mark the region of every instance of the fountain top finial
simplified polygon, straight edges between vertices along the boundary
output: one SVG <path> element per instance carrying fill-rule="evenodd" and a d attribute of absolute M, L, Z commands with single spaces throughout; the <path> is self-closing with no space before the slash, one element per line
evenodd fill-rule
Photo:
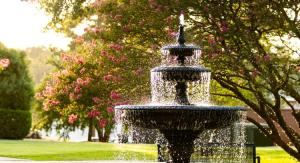
<path fill-rule="evenodd" d="M 179 17 L 180 22 L 179 33 L 177 41 L 178 41 L 179 45 L 184 45 L 185 41 L 184 36 L 184 14 L 182 10 L 181 13 Z"/>

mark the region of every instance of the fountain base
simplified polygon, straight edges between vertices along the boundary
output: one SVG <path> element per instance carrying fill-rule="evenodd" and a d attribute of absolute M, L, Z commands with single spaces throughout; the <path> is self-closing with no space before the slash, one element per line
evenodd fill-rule
<path fill-rule="evenodd" d="M 167 139 L 168 143 L 167 147 L 171 158 L 170 163 L 188 163 L 190 162 L 190 158 L 192 154 L 194 151 L 194 140 L 197 138 L 201 131 L 199 130 L 160 130 L 160 131 L 164 136 Z"/>

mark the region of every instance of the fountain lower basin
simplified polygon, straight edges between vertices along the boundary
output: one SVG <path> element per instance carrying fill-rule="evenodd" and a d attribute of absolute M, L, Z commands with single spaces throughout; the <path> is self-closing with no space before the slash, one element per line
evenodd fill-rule
<path fill-rule="evenodd" d="M 134 126 L 152 129 L 165 129 L 188 130 L 196 130 L 211 129 L 223 127 L 227 127 L 234 122 L 240 119 L 241 115 L 240 113 L 246 109 L 240 107 L 218 106 L 208 106 L 186 105 L 136 105 L 121 105 L 114 108 L 126 111 L 124 119 L 125 123 L 134 124 Z"/>
<path fill-rule="evenodd" d="M 114 108 L 120 110 L 126 111 L 123 119 L 126 124 L 131 124 L 137 127 L 141 127 L 151 129 L 158 129 L 164 136 L 168 141 L 168 146 L 169 153 L 172 159 L 171 162 L 176 163 L 189 163 L 191 155 L 194 151 L 194 141 L 204 130 L 209 129 L 221 128 L 226 127 L 232 124 L 237 121 L 241 118 L 241 112 L 245 111 L 245 109 L 241 107 L 217 106 L 208 106 L 186 105 L 121 105 Z"/>

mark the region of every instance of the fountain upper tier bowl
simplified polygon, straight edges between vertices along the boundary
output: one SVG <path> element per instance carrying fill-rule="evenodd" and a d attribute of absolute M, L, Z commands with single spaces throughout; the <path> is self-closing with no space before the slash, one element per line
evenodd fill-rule
<path fill-rule="evenodd" d="M 241 115 L 241 111 L 244 111 L 245 109 L 241 107 L 217 106 L 208 106 L 186 105 L 121 105 L 114 108 L 125 111 L 124 119 L 126 123 L 133 124 L 138 127 L 142 127 L 151 129 L 168 130 L 197 130 L 212 129 L 226 127 L 240 119 Z"/>
<path fill-rule="evenodd" d="M 163 51 L 168 51 L 170 55 L 177 56 L 191 56 L 193 55 L 195 51 L 200 51 L 200 48 L 198 46 L 190 45 L 178 44 L 180 45 L 168 45 L 163 47 L 162 50 Z"/>
<path fill-rule="evenodd" d="M 157 67 L 151 70 L 151 72 L 156 72 L 161 73 L 162 77 L 163 80 L 168 81 L 197 81 L 201 80 L 201 74 L 206 73 L 210 73 L 210 70 L 202 67 L 192 66 L 168 66 L 166 67 Z"/>

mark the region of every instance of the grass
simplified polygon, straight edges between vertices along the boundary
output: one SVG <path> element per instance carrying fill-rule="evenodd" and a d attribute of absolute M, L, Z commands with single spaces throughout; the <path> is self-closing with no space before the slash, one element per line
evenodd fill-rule
<path fill-rule="evenodd" d="M 40 161 L 49 160 L 139 160 L 156 161 L 157 155 L 157 149 L 155 145 L 143 144 L 123 144 L 101 143 L 79 142 L 78 143 L 72 142 L 58 142 L 54 141 L 32 140 L 0 140 L 0 156 L 27 159 Z M 284 151 L 278 147 L 257 147 L 257 153 L 261 158 L 261 163 L 296 163 L 296 161 Z"/>
<path fill-rule="evenodd" d="M 257 155 L 260 156 L 261 160 L 261 163 L 296 163 L 298 162 L 294 159 L 288 154 L 279 147 L 258 147 L 257 150 Z"/>
<path fill-rule="evenodd" d="M 47 141 L 25 140 L 0 140 L 0 156 L 27 159 L 40 161 L 49 160 L 117 160 L 115 159 L 124 160 L 148 160 L 154 161 L 157 157 L 156 146 L 152 145 L 138 144 L 121 144 L 103 143 L 81 142 L 63 142 Z"/>

